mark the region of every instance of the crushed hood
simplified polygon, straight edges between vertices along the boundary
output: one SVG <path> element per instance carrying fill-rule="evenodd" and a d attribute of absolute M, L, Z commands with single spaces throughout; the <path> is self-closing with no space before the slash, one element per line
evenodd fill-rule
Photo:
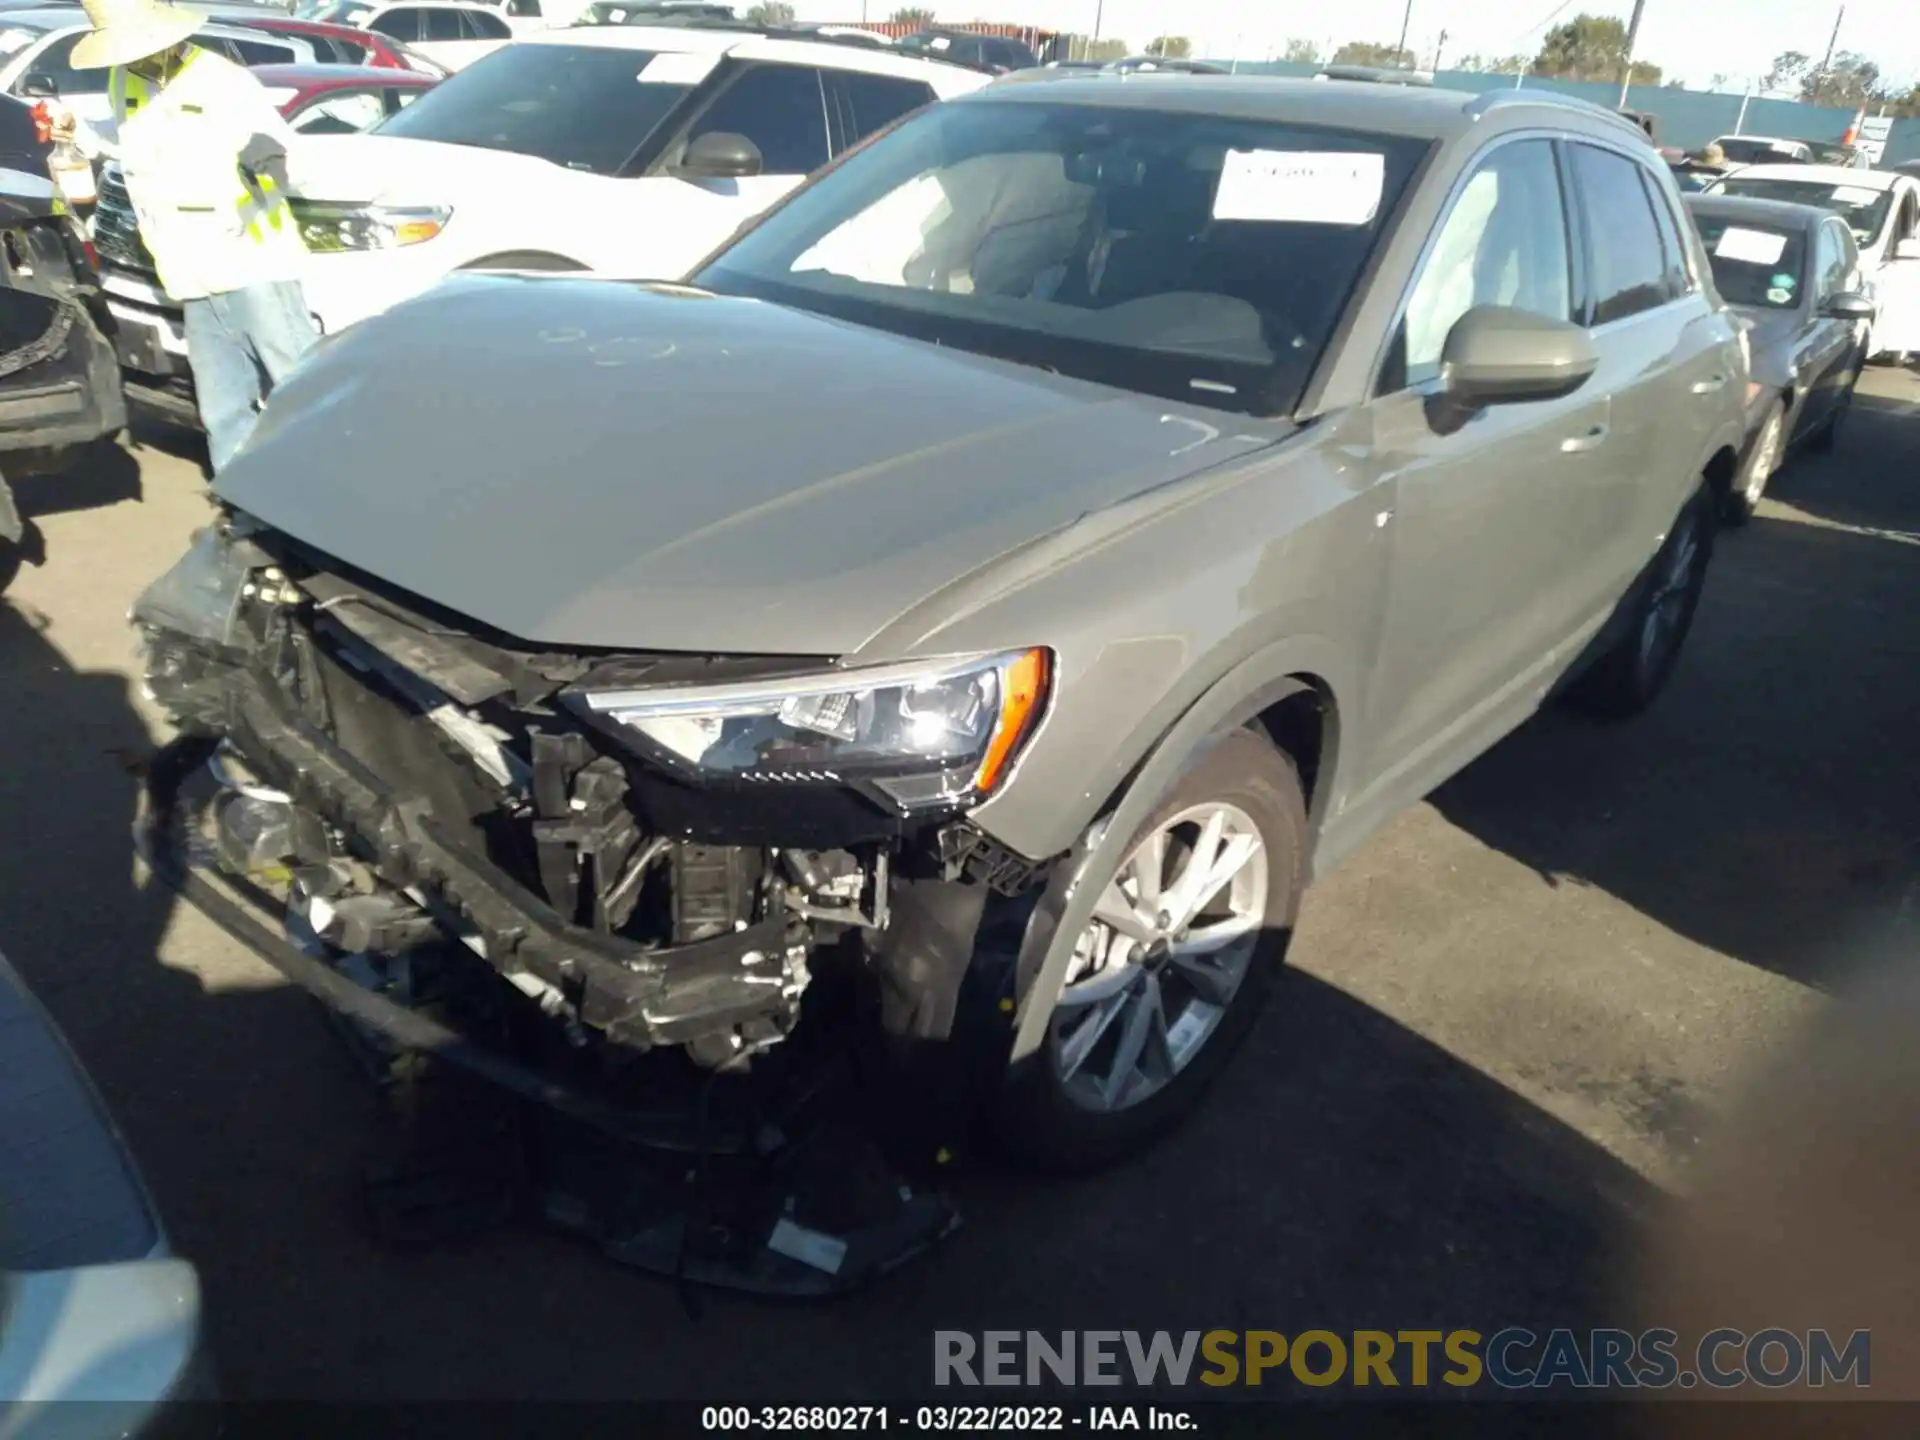
<path fill-rule="evenodd" d="M 216 482 L 225 500 L 350 565 L 520 639 L 558 646 L 775 654 L 849 654 L 909 606 L 1000 556 L 1106 505 L 1271 442 L 1274 427 L 1182 407 L 750 300 L 576 278 L 467 276 L 325 341 L 276 393 L 252 439 Z"/>

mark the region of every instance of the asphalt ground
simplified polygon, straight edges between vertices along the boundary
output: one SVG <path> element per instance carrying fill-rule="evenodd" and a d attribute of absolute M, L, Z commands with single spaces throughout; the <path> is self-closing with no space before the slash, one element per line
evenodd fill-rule
<path fill-rule="evenodd" d="M 114 451 L 84 473 L 22 482 L 37 536 L 0 609 L 0 944 L 56 1015 L 110 1101 L 158 1196 L 179 1249 L 199 1263 L 224 1387 L 235 1398 L 874 1398 L 926 1386 L 933 1329 L 1353 1329 L 1606 1323 L 1622 1272 L 1727 1106 L 1861 964 L 1898 951 L 1916 875 L 1920 616 L 1920 376 L 1870 369 L 1836 454 L 1794 457 L 1752 526 L 1724 538 L 1675 682 L 1650 714 L 1622 728 L 1545 713 L 1381 834 L 1308 897 L 1287 983 L 1206 1109 L 1155 1151 L 1114 1173 L 1066 1184 L 977 1171 L 958 1182 L 965 1228 L 874 1291 L 820 1307 L 715 1296 L 694 1322 L 666 1283 L 610 1264 L 582 1242 L 526 1226 L 405 1255 L 375 1245 L 357 1203 L 372 1100 L 312 1001 L 137 872 L 128 846 L 138 763 L 163 730 L 137 694 L 126 608 L 208 513 L 201 473 L 179 442 Z"/>

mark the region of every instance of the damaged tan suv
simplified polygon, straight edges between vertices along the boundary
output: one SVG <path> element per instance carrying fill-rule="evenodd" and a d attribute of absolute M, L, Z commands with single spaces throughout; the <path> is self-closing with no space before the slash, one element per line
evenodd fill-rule
<path fill-rule="evenodd" d="M 309 948 L 269 957 L 371 1026 L 404 1036 L 418 956 L 436 955 L 438 996 L 499 989 L 498 1046 L 602 1101 L 664 1050 L 795 1095 L 809 1036 L 868 1035 L 888 1057 L 965 1056 L 936 1083 L 883 1085 L 893 1102 L 981 1114 L 1003 1147 L 1050 1168 L 1092 1165 L 1136 1148 L 1195 1102 L 1275 988 L 1302 887 L 1562 690 L 1610 714 L 1647 705 L 1672 671 L 1705 576 L 1717 504 L 1736 470 L 1747 362 L 1665 169 L 1631 124 L 1563 98 L 1250 78 L 1132 77 L 995 88 L 922 112 L 821 175 L 678 285 L 532 276 L 466 278 L 327 342 L 276 395 L 251 443 L 216 484 L 224 515 L 138 608 L 153 690 L 187 732 L 171 774 L 218 746 L 207 822 L 227 874 L 293 908 Z M 617 1093 L 638 1107 L 669 1093 L 660 1077 Z M 191 818 L 169 781 L 159 815 Z"/>

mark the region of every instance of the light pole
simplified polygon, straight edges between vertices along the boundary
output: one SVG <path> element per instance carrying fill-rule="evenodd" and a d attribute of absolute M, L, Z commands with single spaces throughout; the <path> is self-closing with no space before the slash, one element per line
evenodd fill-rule
<path fill-rule="evenodd" d="M 1635 0 L 1627 33 L 1618 104 L 1619 109 L 1627 108 L 1636 43 L 1646 0 Z"/>
<path fill-rule="evenodd" d="M 1407 38 L 1410 26 L 1411 13 L 1413 8 L 1413 0 L 1408 0 L 1403 15 L 1403 24 L 1397 48 L 1397 53 L 1402 55 L 1406 53 Z"/>

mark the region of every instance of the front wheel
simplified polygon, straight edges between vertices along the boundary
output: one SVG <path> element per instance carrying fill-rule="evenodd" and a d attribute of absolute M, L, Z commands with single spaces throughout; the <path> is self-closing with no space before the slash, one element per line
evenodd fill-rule
<path fill-rule="evenodd" d="M 1660 549 L 1636 586 L 1624 632 L 1567 693 L 1570 702 L 1592 713 L 1618 719 L 1638 713 L 1652 703 L 1671 675 L 1697 608 L 1712 550 L 1715 520 L 1708 489 L 1697 490 L 1676 519 Z"/>
<path fill-rule="evenodd" d="M 1079 937 L 1044 1047 L 1011 1075 L 993 1116 L 994 1137 L 1008 1154 L 1036 1169 L 1075 1173 L 1107 1164 L 1145 1147 L 1188 1112 L 1246 1037 L 1283 961 L 1303 882 L 1307 824 L 1302 790 L 1292 761 L 1261 734 L 1238 729 L 1223 736 L 1184 774 L 1137 833 L 1115 872 L 1081 880 L 1100 885 L 1094 917 Z"/>
<path fill-rule="evenodd" d="M 1782 458 L 1786 433 L 1786 403 L 1778 400 L 1770 410 L 1727 499 L 1723 517 L 1728 524 L 1738 526 L 1751 518 Z"/>

